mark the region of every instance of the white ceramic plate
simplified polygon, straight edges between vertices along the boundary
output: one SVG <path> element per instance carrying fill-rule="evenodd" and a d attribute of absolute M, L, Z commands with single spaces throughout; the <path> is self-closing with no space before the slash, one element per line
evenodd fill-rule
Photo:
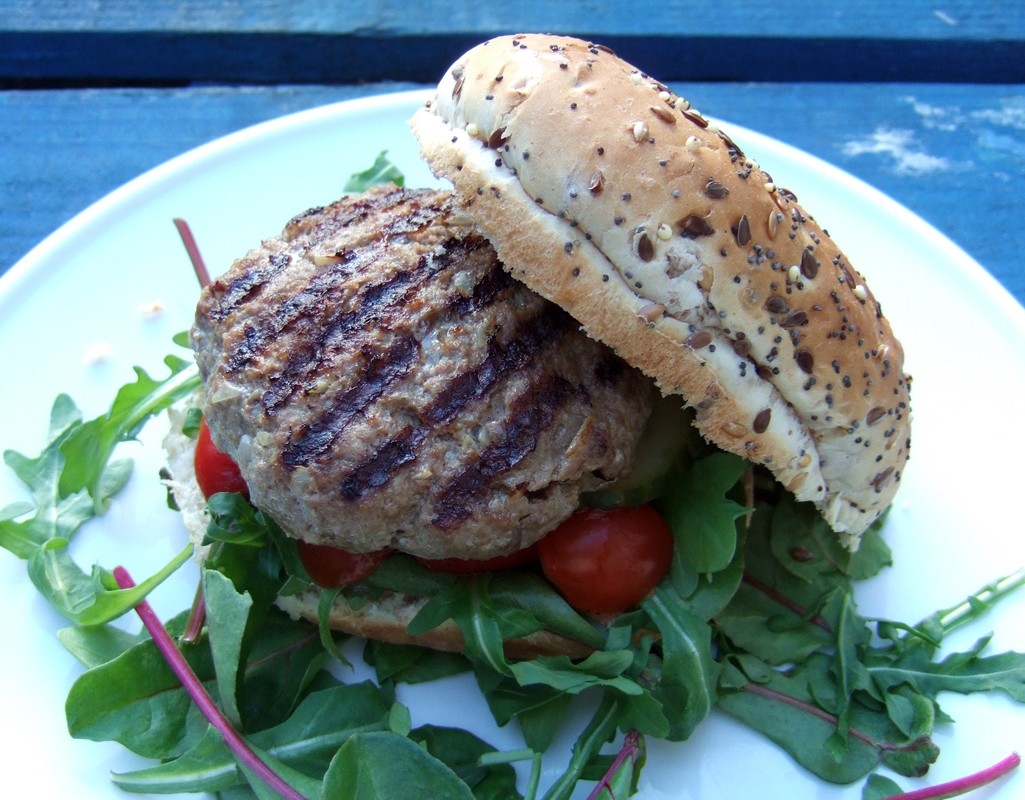
<path fill-rule="evenodd" d="M 3 381 L 0 445 L 34 455 L 43 443 L 51 400 L 61 391 L 70 392 L 88 417 L 102 412 L 136 364 L 163 375 L 162 356 L 173 349 L 169 337 L 189 326 L 198 289 L 171 218 L 188 219 L 212 272 L 217 273 L 302 209 L 335 200 L 351 172 L 365 168 L 386 148 L 413 186 L 433 184 L 405 122 L 425 96 L 411 92 L 319 108 L 256 126 L 183 155 L 127 184 L 61 228 L 0 280 L 0 371 Z M 914 454 L 887 531 L 897 565 L 859 591 L 863 613 L 912 622 L 967 595 L 985 583 L 1025 564 L 1025 538 L 1017 505 L 1020 500 L 1025 431 L 1019 408 L 1025 393 L 1025 312 L 974 261 L 911 213 L 843 172 L 764 136 L 734 128 L 730 134 L 815 213 L 870 282 L 905 344 L 914 383 Z M 141 766 L 118 746 L 69 739 L 62 704 L 80 668 L 54 637 L 63 623 L 36 594 L 17 558 L 0 552 L 0 580 L 7 587 L 0 692 L 6 741 L 0 753 L 0 782 L 7 796 L 98 798 L 117 796 L 108 772 Z M 641 793 L 644 798 L 845 798 L 860 798 L 861 787 L 832 787 L 810 778 L 771 745 L 723 715 L 715 714 L 687 744 L 651 743 Z M 154 478 L 161 463 L 155 430 L 129 453 L 138 459 L 136 473 L 123 498 L 75 544 L 79 564 L 125 565 L 138 578 L 147 576 L 179 549 L 184 534 Z M 1025 747 L 1025 709 L 1005 698 L 948 696 L 943 705 L 959 722 L 936 737 L 944 752 L 927 780 L 930 784 L 973 772 Z M 499 746 L 513 746 L 512 734 L 485 723 L 488 713 L 468 680 L 407 694 L 416 725 L 429 720 L 473 728 Z M 1025 592 L 973 631 L 954 637 L 959 646 L 994 628 L 993 650 L 1025 649 Z M 189 605 L 196 576 L 187 568 L 153 596 L 154 607 L 165 617 Z M 976 796 L 1005 799 L 1025 795 L 1025 775 L 1018 774 Z M 0 506 L 21 495 L 15 477 L 3 467 Z"/>

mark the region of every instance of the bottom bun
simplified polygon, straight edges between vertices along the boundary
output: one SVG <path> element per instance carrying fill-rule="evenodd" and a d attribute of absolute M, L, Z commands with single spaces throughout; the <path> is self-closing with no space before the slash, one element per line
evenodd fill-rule
<path fill-rule="evenodd" d="M 353 608 L 342 594 L 337 595 L 328 615 L 329 626 L 338 632 L 396 644 L 411 644 L 448 652 L 465 652 L 465 642 L 458 627 L 451 619 L 422 635 L 412 636 L 408 631 L 409 624 L 430 598 L 384 591 L 372 598 L 361 599 L 359 608 Z M 203 543 L 209 518 L 206 501 L 197 483 L 194 468 L 195 441 L 182 432 L 186 411 L 176 408 L 169 411 L 170 429 L 163 442 L 171 475 L 164 481 L 174 496 L 194 548 L 195 559 L 203 564 L 210 548 Z M 564 655 L 576 658 L 585 657 L 593 651 L 588 646 L 547 631 L 539 631 L 529 636 L 505 641 L 504 647 L 507 658 L 528 659 L 543 655 Z M 294 595 L 277 597 L 276 605 L 294 619 L 302 618 L 319 625 L 320 592 L 307 590 Z M 201 396 L 193 397 L 195 407 L 201 407 Z"/>
<path fill-rule="evenodd" d="M 464 637 L 458 627 L 451 619 L 423 634 L 414 636 L 408 633 L 408 625 L 427 602 L 427 598 L 387 592 L 361 603 L 359 608 L 353 608 L 341 594 L 335 600 L 328 615 L 329 627 L 336 631 L 389 643 L 417 645 L 437 650 L 462 653 L 465 649 Z M 513 659 L 528 659 L 543 655 L 563 655 L 582 658 L 593 652 L 593 648 L 547 631 L 539 631 L 529 636 L 507 640 L 503 643 L 506 656 Z M 294 618 L 301 618 L 319 624 L 319 592 L 305 591 L 295 595 L 278 597 L 277 606 Z"/>

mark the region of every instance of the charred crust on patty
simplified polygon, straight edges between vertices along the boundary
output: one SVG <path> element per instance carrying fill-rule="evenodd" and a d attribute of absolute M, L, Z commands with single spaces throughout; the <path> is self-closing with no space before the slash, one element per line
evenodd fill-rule
<path fill-rule="evenodd" d="M 280 236 L 266 240 L 203 290 L 191 338 L 206 388 L 204 411 L 215 445 L 238 462 L 254 502 L 297 538 L 361 553 L 391 548 L 426 558 L 489 558 L 531 545 L 575 510 L 580 496 L 627 472 L 655 395 L 650 381 L 604 346 L 587 337 L 568 313 L 513 279 L 502 267 L 490 243 L 466 221 L 448 193 L 383 186 L 295 217 Z"/>

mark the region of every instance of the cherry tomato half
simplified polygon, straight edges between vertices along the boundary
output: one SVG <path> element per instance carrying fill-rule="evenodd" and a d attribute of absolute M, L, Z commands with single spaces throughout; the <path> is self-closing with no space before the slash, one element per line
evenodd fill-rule
<path fill-rule="evenodd" d="M 341 587 L 368 577 L 392 551 L 390 547 L 381 550 L 367 553 L 352 553 L 339 548 L 313 544 L 299 540 L 297 544 L 299 555 L 308 573 L 315 583 L 325 588 L 334 588 Z"/>
<path fill-rule="evenodd" d="M 536 544 L 507 555 L 478 560 L 453 558 L 433 559 L 416 558 L 419 562 L 433 571 L 442 572 L 459 575 L 464 575 L 505 570 L 511 569 L 535 562 L 538 557 L 538 549 Z"/>
<path fill-rule="evenodd" d="M 667 522 L 649 505 L 608 510 L 591 509 L 577 512 L 541 540 L 539 548 L 541 564 L 546 576 L 575 609 L 598 614 L 620 613 L 636 605 L 651 592 L 668 572 L 672 560 L 673 540 Z"/>
<path fill-rule="evenodd" d="M 249 490 L 236 462 L 228 455 L 217 449 L 213 442 L 205 420 L 200 423 L 194 458 L 194 465 L 197 482 L 204 496 L 208 499 L 214 494 L 222 492 L 235 492 L 249 498 Z"/>

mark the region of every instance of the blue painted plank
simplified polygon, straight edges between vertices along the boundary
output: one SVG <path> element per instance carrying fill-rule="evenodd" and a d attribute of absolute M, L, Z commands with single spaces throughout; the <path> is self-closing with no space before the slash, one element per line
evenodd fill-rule
<path fill-rule="evenodd" d="M 441 74 L 460 54 L 488 36 L 458 33 L 369 38 L 360 34 L 282 34 L 229 32 L 188 35 L 177 32 L 0 32 L 0 80 L 8 86 L 52 88 L 67 86 L 182 86 L 199 82 L 247 84 L 298 83 L 350 83 L 372 81 L 418 81 Z M 911 39 L 796 37 L 790 35 L 708 36 L 689 33 L 654 35 L 585 33 L 581 35 L 602 43 L 665 82 L 687 79 L 706 81 L 1008 83 L 1025 82 L 1025 41 L 931 40 Z"/>
<path fill-rule="evenodd" d="M 768 81 L 901 81 L 1014 83 L 1025 81 L 1025 4 L 1015 0 L 984 3 L 952 0 L 941 10 L 921 1 L 903 3 L 898 13 L 889 3 L 830 3 L 808 0 L 779 5 L 755 0 L 727 0 L 714 6 L 679 0 L 664 2 L 545 4 L 521 1 L 493 5 L 445 0 L 332 4 L 267 0 L 243 4 L 133 0 L 95 4 L 45 2 L 41 0 L 0 0 L 0 80 L 10 86 L 101 85 L 186 85 L 192 83 L 339 83 L 391 80 L 430 81 L 467 48 L 489 36 L 525 30 L 571 33 L 603 42 L 663 80 Z"/>
<path fill-rule="evenodd" d="M 0 30 L 48 32 L 113 32 L 172 31 L 182 33 L 211 33 L 224 32 L 267 33 L 356 34 L 373 39 L 406 36 L 434 36 L 454 33 L 485 36 L 501 32 L 547 31 L 552 32 L 590 31 L 624 35 L 777 36 L 784 32 L 792 38 L 852 38 L 974 40 L 1025 39 L 1025 6 L 1017 0 L 946 0 L 940 5 L 922 0 L 904 0 L 898 4 L 874 1 L 844 2 L 840 0 L 784 0 L 772 3 L 761 0 L 718 0 L 714 5 L 696 0 L 633 0 L 629 3 L 574 0 L 542 4 L 533 0 L 507 0 L 491 4 L 470 0 L 378 0 L 374 2 L 325 3 L 320 0 L 247 0 L 243 3 L 226 3 L 221 0 L 121 0 L 98 3 L 45 0 L 0 0 Z"/>
<path fill-rule="evenodd" d="M 936 226 L 975 257 L 1024 304 L 1025 269 L 1020 254 L 1025 252 L 1025 202 L 1019 188 L 1025 184 L 1025 87 L 901 85 L 741 84 L 673 84 L 703 112 L 761 131 L 817 155 L 876 186 Z M 311 106 L 410 86 L 404 83 L 358 87 L 201 88 L 166 90 L 84 90 L 53 92 L 0 92 L 0 137 L 9 155 L 0 161 L 0 269 L 4 269 L 79 210 L 137 174 L 189 148 L 252 123 Z"/>

